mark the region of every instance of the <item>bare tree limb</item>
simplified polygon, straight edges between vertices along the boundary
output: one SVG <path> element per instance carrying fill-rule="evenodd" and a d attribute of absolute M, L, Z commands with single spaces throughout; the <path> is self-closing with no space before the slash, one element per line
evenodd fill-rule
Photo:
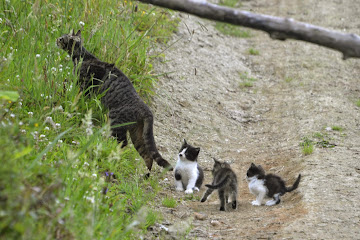
<path fill-rule="evenodd" d="M 242 11 L 209 3 L 204 0 L 139 0 L 139 1 L 152 4 L 158 6 L 184 12 L 189 13 L 204 18 L 233 24 L 264 31 L 268 33 L 272 39 L 282 40 L 291 39 L 299 40 L 312 43 L 342 52 L 344 60 L 350 58 L 360 58 L 360 37 L 355 34 L 350 34 L 333 31 L 317 26 L 301 22 L 297 22 L 290 18 L 283 18 L 260 14 L 250 13 L 252 12 Z"/>

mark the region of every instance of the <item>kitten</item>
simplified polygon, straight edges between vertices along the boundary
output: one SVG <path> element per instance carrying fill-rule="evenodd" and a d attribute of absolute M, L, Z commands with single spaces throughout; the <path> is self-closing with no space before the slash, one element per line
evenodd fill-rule
<path fill-rule="evenodd" d="M 249 184 L 249 189 L 252 194 L 256 195 L 256 200 L 252 201 L 252 205 L 260 206 L 265 196 L 267 196 L 273 199 L 266 202 L 266 206 L 270 206 L 281 203 L 280 196 L 284 195 L 286 192 L 290 192 L 294 190 L 298 187 L 301 178 L 301 174 L 299 174 L 297 179 L 294 184 L 290 187 L 286 187 L 284 182 L 279 176 L 272 174 L 265 174 L 265 172 L 261 165 L 256 166 L 253 162 L 247 172 L 247 180 Z"/>
<path fill-rule="evenodd" d="M 185 188 L 185 194 L 190 194 L 194 191 L 199 191 L 200 188 L 203 182 L 204 176 L 202 168 L 198 165 L 197 160 L 198 155 L 200 151 L 200 148 L 196 148 L 188 144 L 184 138 L 184 142 L 180 149 L 178 156 L 178 160 L 175 167 L 174 178 L 175 176 L 175 186 L 177 191 L 184 191 Z"/>
<path fill-rule="evenodd" d="M 237 204 L 237 191 L 238 187 L 237 176 L 231 168 L 229 163 L 223 162 L 219 162 L 214 157 L 214 164 L 212 174 L 214 178 L 212 184 L 208 184 L 204 185 L 208 188 L 201 200 L 201 202 L 205 202 L 210 194 L 216 189 L 218 190 L 218 194 L 220 199 L 220 211 L 225 211 L 225 204 L 228 203 L 229 197 L 231 197 L 232 203 L 232 208 L 236 210 Z"/>
<path fill-rule="evenodd" d="M 73 29 L 70 34 L 66 34 L 60 37 L 56 41 L 57 45 L 71 56 L 74 66 L 74 70 L 77 69 L 79 76 L 79 81 L 82 91 L 105 95 L 101 98 L 102 104 L 109 109 L 109 116 L 112 126 L 133 122 L 135 124 L 112 128 L 112 136 L 116 137 L 118 142 L 122 143 L 122 147 L 127 146 L 127 131 L 129 131 L 131 139 L 136 149 L 144 160 L 150 173 L 153 161 L 155 160 L 157 164 L 167 169 L 172 170 L 172 166 L 161 156 L 157 149 L 154 138 L 153 131 L 153 115 L 150 109 L 139 96 L 127 76 L 112 64 L 101 61 L 85 49 L 82 45 L 81 31 L 79 30 L 75 35 Z M 82 61 L 81 66 L 77 65 Z"/>

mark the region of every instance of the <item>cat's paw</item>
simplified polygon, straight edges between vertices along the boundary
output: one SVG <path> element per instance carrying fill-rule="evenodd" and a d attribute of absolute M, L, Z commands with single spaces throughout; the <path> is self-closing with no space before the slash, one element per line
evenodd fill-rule
<path fill-rule="evenodd" d="M 235 209 L 237 208 L 237 203 L 238 202 L 234 201 L 232 203 L 232 208 Z"/>
<path fill-rule="evenodd" d="M 201 201 L 201 202 L 205 202 L 206 200 L 206 198 L 202 198 Z"/>
<path fill-rule="evenodd" d="M 181 192 L 185 190 L 181 187 L 176 187 L 176 191 L 180 191 L 178 192 L 182 191 Z"/>
<path fill-rule="evenodd" d="M 267 201 L 265 205 L 268 206 L 272 206 L 276 204 L 276 201 L 272 200 L 268 200 L 270 201 Z"/>
<path fill-rule="evenodd" d="M 252 205 L 256 206 L 260 206 L 262 204 L 260 203 L 256 200 L 254 200 L 253 202 L 252 200 Z"/>
<path fill-rule="evenodd" d="M 225 211 L 225 207 L 220 207 L 220 211 Z"/>
<path fill-rule="evenodd" d="M 186 191 L 185 189 L 185 194 L 192 194 L 193 192 L 193 190 L 191 189 L 187 189 Z"/>
<path fill-rule="evenodd" d="M 195 191 L 199 191 L 199 188 L 195 187 L 192 189 Z"/>

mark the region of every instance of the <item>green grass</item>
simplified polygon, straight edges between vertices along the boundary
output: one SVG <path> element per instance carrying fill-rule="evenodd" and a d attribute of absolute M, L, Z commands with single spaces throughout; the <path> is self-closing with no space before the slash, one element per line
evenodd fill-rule
<path fill-rule="evenodd" d="M 302 151 L 304 155 L 309 155 L 313 153 L 314 149 L 314 145 L 313 141 L 307 138 L 304 138 L 303 142 L 301 143 L 300 144 L 301 148 L 302 146 Z"/>
<path fill-rule="evenodd" d="M 333 126 L 330 128 L 334 131 L 337 131 L 342 132 L 344 129 L 342 127 L 338 126 Z"/>
<path fill-rule="evenodd" d="M 260 52 L 257 50 L 253 48 L 250 48 L 248 51 L 250 55 L 260 55 Z"/>
<path fill-rule="evenodd" d="M 250 30 L 247 30 L 241 27 L 233 25 L 226 23 L 220 22 L 216 22 L 215 27 L 217 30 L 225 35 L 242 38 L 249 38 L 251 37 L 251 33 Z"/>
<path fill-rule="evenodd" d="M 139 94 L 148 101 L 153 94 L 154 85 L 157 79 L 152 70 L 150 49 L 157 42 L 165 42 L 176 28 L 178 20 L 172 18 L 170 12 L 154 8 L 131 1 L 80 1 L 62 0 L 29 1 L 13 0 L 0 3 L 0 159 L 0 239 L 138 239 L 143 232 L 159 218 L 159 213 L 150 210 L 145 213 L 145 220 L 136 228 L 129 227 L 142 207 L 153 201 L 159 189 L 157 176 L 144 181 L 145 165 L 133 147 L 120 148 L 115 139 L 109 137 L 110 133 L 106 109 L 100 104 L 100 97 L 86 97 L 80 92 L 76 77 L 72 74 L 73 66 L 67 54 L 55 46 L 55 39 L 73 29 L 81 29 L 85 47 L 102 60 L 116 64 L 132 81 Z"/>
<path fill-rule="evenodd" d="M 220 0 L 219 2 L 219 6 L 220 5 L 226 6 L 234 8 L 235 7 L 241 7 L 241 2 L 238 0 Z"/>
<path fill-rule="evenodd" d="M 360 107 L 360 99 L 358 100 L 357 100 L 355 104 L 356 104 L 357 107 Z"/>
<path fill-rule="evenodd" d="M 165 197 L 162 201 L 162 205 L 168 208 L 175 208 L 177 206 L 177 202 L 174 198 L 170 197 Z"/>
<path fill-rule="evenodd" d="M 240 77 L 241 81 L 239 84 L 239 87 L 242 88 L 248 88 L 253 87 L 253 83 L 258 79 L 249 76 L 247 72 L 243 72 L 245 73 L 240 73 Z"/>

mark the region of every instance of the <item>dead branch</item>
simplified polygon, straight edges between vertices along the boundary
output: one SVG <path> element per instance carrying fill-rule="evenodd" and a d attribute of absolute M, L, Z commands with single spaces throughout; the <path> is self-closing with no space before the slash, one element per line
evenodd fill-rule
<path fill-rule="evenodd" d="M 339 51 L 343 54 L 343 59 L 354 58 L 360 58 L 360 38 L 358 35 L 338 32 L 317 26 L 301 22 L 297 22 L 290 18 L 283 18 L 260 14 L 250 13 L 252 12 L 242 11 L 209 3 L 204 0 L 139 0 L 139 1 L 152 4 L 158 6 L 184 12 L 208 19 L 219 21 L 251 28 L 264 31 L 268 33 L 272 39 L 282 40 L 291 39 L 299 40 L 312 43 Z"/>

